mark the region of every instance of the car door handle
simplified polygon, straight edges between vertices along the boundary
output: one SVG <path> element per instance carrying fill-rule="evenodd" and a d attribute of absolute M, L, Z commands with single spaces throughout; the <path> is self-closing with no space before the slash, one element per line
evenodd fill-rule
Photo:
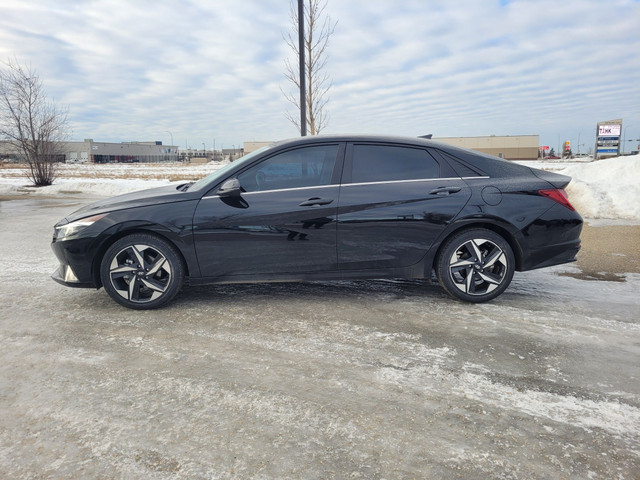
<path fill-rule="evenodd" d="M 429 192 L 429 194 L 438 195 L 448 195 L 450 194 L 459 192 L 461 189 L 461 187 L 451 186 L 448 186 L 444 187 L 439 187 L 434 189 Z"/>
<path fill-rule="evenodd" d="M 300 203 L 299 206 L 308 206 L 323 205 L 327 205 L 333 202 L 333 199 L 325 199 L 317 197 L 313 197 L 309 199 Z"/>

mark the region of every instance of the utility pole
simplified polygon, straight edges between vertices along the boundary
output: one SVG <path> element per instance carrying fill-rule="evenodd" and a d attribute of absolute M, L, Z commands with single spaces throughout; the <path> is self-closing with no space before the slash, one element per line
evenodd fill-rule
<path fill-rule="evenodd" d="M 304 20 L 304 0 L 298 0 L 298 21 L 299 43 L 299 51 L 300 87 L 300 122 L 301 136 L 306 136 L 306 92 L 305 69 Z"/>

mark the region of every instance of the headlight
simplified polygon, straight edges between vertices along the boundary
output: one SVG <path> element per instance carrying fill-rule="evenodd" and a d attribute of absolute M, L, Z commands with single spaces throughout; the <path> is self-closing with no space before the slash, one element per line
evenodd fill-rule
<path fill-rule="evenodd" d="M 60 240 L 65 239 L 65 238 L 76 234 L 85 228 L 93 224 L 97 221 L 103 218 L 106 214 L 97 215 L 85 218 L 63 225 L 55 227 L 55 239 Z"/>

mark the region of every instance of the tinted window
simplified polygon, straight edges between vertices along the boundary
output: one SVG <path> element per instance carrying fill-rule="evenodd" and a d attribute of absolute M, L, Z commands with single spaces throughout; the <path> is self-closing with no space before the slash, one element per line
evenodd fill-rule
<path fill-rule="evenodd" d="M 433 178 L 439 177 L 439 165 L 425 150 L 407 147 L 362 145 L 353 145 L 351 182 L 356 183 Z"/>
<path fill-rule="evenodd" d="M 478 172 L 472 169 L 469 165 L 447 153 L 433 149 L 434 150 L 430 150 L 430 154 L 436 158 L 441 160 L 441 164 L 449 164 L 454 170 L 456 175 L 463 177 L 468 177 L 481 176 Z"/>
<path fill-rule="evenodd" d="M 250 168 L 238 176 L 242 188 L 248 192 L 326 185 L 330 184 L 338 150 L 338 145 L 324 145 L 297 149 L 278 154 Z"/>

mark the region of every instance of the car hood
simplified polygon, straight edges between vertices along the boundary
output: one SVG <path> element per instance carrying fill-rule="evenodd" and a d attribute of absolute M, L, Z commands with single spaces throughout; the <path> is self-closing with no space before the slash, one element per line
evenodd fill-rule
<path fill-rule="evenodd" d="M 85 217 L 124 209 L 169 203 L 191 199 L 192 195 L 187 192 L 182 191 L 181 188 L 186 183 L 180 182 L 160 187 L 138 191 L 113 197 L 90 204 L 77 210 L 64 219 L 68 222 L 72 222 Z"/>

